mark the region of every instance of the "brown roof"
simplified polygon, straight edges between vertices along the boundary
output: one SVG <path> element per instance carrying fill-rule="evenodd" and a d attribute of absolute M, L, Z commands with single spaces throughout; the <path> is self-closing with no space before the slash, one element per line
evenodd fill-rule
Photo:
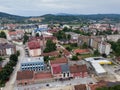
<path fill-rule="evenodd" d="M 87 67 L 84 63 L 84 65 L 78 65 L 74 64 L 76 65 L 70 66 L 70 72 L 73 73 L 86 72 L 87 72 Z"/>
<path fill-rule="evenodd" d="M 41 73 L 35 73 L 34 78 L 35 79 L 43 79 L 52 78 L 52 74 L 49 72 L 45 72 Z"/>
<path fill-rule="evenodd" d="M 101 81 L 96 84 L 89 84 L 89 85 L 91 89 L 92 90 L 96 90 L 96 89 L 107 85 L 107 82 L 103 81 Z"/>
<path fill-rule="evenodd" d="M 47 53 L 42 53 L 41 56 L 58 56 L 59 54 L 59 52 L 58 51 L 55 51 Z"/>
<path fill-rule="evenodd" d="M 80 84 L 82 85 L 76 85 L 74 86 L 75 90 L 86 90 L 86 85 L 84 84 Z"/>
<path fill-rule="evenodd" d="M 50 63 L 53 64 L 58 64 L 67 63 L 68 62 L 67 58 L 63 57 L 61 58 L 56 58 L 55 60 L 51 60 Z"/>
<path fill-rule="evenodd" d="M 66 56 L 70 55 L 70 52 L 69 51 L 65 49 L 66 50 L 63 50 L 64 55 L 68 55 Z"/>
<path fill-rule="evenodd" d="M 17 80 L 32 79 L 33 79 L 34 73 L 33 71 L 27 71 L 29 70 L 25 71 L 18 71 L 17 74 Z"/>

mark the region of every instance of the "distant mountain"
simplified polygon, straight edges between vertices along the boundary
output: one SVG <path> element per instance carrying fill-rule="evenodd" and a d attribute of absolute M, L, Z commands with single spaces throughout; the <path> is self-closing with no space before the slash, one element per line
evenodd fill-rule
<path fill-rule="evenodd" d="M 21 21 L 21 23 L 25 21 L 28 17 L 21 16 L 9 14 L 1 12 L 0 13 L 0 19 L 1 19 L 0 23 L 4 23 L 2 24 L 6 23 L 4 24 L 9 23 L 20 23 Z"/>
<path fill-rule="evenodd" d="M 49 14 L 41 16 L 42 17 L 44 18 L 43 22 L 67 22 L 74 21 L 89 20 L 102 20 L 106 18 L 107 19 L 109 19 L 115 21 L 120 21 L 120 14 L 97 14 L 85 15 L 81 15 L 69 14 L 61 13 L 59 14 L 54 14 L 56 15 L 52 14 Z"/>
<path fill-rule="evenodd" d="M 37 16 L 27 17 L 15 15 L 5 13 L 1 12 L 0 13 L 0 23 L 4 24 L 9 23 L 41 23 L 39 22 L 44 23 L 59 22 L 78 22 L 90 20 L 102 20 L 106 18 L 107 19 L 108 19 L 119 22 L 120 20 L 120 14 L 98 14 L 84 15 L 70 14 L 64 13 L 52 14 L 48 14 L 41 16 Z"/>

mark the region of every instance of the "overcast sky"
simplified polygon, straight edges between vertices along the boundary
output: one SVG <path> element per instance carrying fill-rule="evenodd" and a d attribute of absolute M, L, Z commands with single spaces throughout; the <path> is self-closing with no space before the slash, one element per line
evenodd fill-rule
<path fill-rule="evenodd" d="M 0 0 L 0 12 L 4 12 L 13 14 L 17 15 L 28 16 L 37 16 L 45 14 L 49 14 L 62 13 L 79 14 L 120 14 L 120 0 Z"/>

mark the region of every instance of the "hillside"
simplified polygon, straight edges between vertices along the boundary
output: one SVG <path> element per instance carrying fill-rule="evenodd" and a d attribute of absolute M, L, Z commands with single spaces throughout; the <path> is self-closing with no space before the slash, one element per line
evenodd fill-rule
<path fill-rule="evenodd" d="M 86 20 L 84 21 L 89 20 L 102 20 L 106 18 L 114 21 L 120 21 L 120 14 L 99 14 L 85 15 L 70 15 L 72 14 L 68 15 L 70 14 L 66 15 L 56 15 L 48 14 L 41 17 L 45 17 L 44 18 L 43 22 L 52 22 L 50 21 L 59 22 L 64 22 L 77 21 L 81 21 L 81 20 L 83 21 Z"/>
<path fill-rule="evenodd" d="M 7 23 L 20 23 L 25 21 L 28 17 L 20 16 L 9 14 L 1 12 L 0 13 L 0 23 L 4 24 Z"/>
<path fill-rule="evenodd" d="M 84 15 L 80 15 L 68 14 L 62 13 L 54 15 L 55 14 L 48 14 L 41 16 L 36 16 L 28 17 L 13 15 L 1 12 L 0 13 L 0 23 L 4 24 L 9 23 L 44 23 L 59 22 L 78 22 L 90 20 L 102 20 L 106 18 L 106 19 L 110 19 L 112 21 L 119 22 L 120 20 L 120 14 L 98 14 Z"/>

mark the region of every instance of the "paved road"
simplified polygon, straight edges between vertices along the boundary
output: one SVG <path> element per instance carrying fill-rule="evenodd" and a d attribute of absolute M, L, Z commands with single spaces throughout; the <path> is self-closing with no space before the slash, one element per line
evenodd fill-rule
<path fill-rule="evenodd" d="M 5 88 L 4 86 L 3 90 L 13 90 L 16 79 L 17 72 L 20 68 L 20 63 L 23 57 L 24 59 L 25 55 L 25 52 L 23 47 L 17 46 L 16 45 L 17 50 L 21 51 L 20 52 L 20 56 L 17 64 L 11 76 L 9 81 L 7 82 Z"/>
<path fill-rule="evenodd" d="M 50 82 L 46 83 L 48 82 L 44 83 L 34 84 L 30 85 L 22 86 L 15 87 L 14 90 L 41 90 L 42 88 L 46 88 L 47 87 L 46 84 L 49 84 L 49 87 L 53 88 L 54 87 L 61 87 L 69 85 L 73 85 L 82 84 L 87 84 L 91 82 L 95 83 L 95 82 L 92 78 L 88 77 L 84 78 L 82 78 L 74 79 L 66 81 L 60 81 Z"/>

